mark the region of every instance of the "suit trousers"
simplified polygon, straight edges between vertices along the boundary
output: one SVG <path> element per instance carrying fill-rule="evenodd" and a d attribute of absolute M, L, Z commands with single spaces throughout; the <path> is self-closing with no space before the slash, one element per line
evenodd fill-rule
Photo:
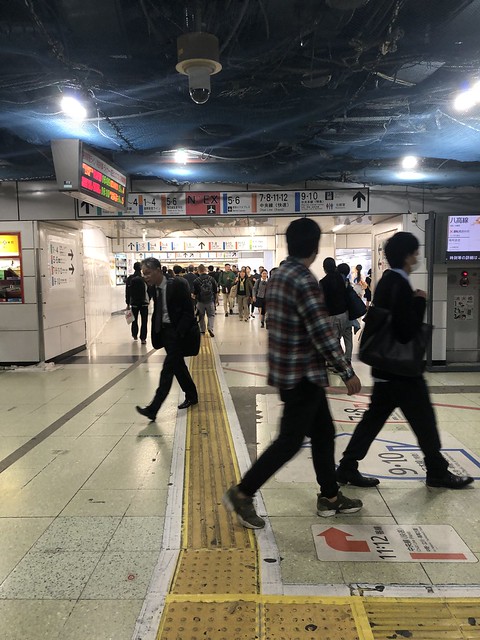
<path fill-rule="evenodd" d="M 433 408 L 430 399 L 427 385 L 423 377 L 416 378 L 405 378 L 382 382 L 375 382 L 369 407 L 356 427 L 353 435 L 343 454 L 340 467 L 347 472 L 356 470 L 358 466 L 358 460 L 362 460 L 366 455 L 372 443 L 395 408 L 400 408 L 415 434 L 424 457 L 427 476 L 438 478 L 443 476 L 448 467 L 448 463 L 440 452 L 441 444 Z"/>
<path fill-rule="evenodd" d="M 277 471 L 300 450 L 306 435 L 310 437 L 313 463 L 318 484 L 320 485 L 322 495 L 328 498 L 336 497 L 338 490 L 335 474 L 334 449 L 335 430 L 324 389 L 303 378 L 295 388 L 280 391 L 280 397 L 284 404 L 283 414 L 281 419 L 279 433 L 276 439 L 260 456 L 245 475 L 239 485 L 239 490 L 246 495 L 251 496 Z"/>
<path fill-rule="evenodd" d="M 139 328 L 138 323 L 138 315 L 140 314 L 141 319 L 140 338 L 142 340 L 146 340 L 147 334 L 148 312 L 148 305 L 136 306 L 131 305 L 131 309 L 133 314 L 134 319 L 131 325 L 131 329 L 132 337 L 136 339 L 138 335 Z"/>
<path fill-rule="evenodd" d="M 197 400 L 198 396 L 195 384 L 185 363 L 182 353 L 182 342 L 173 326 L 167 325 L 162 325 L 162 340 L 166 355 L 160 377 L 159 385 L 156 391 L 154 398 L 149 407 L 153 412 L 157 413 L 165 400 L 171 388 L 174 376 L 176 378 L 187 399 L 192 400 Z"/>

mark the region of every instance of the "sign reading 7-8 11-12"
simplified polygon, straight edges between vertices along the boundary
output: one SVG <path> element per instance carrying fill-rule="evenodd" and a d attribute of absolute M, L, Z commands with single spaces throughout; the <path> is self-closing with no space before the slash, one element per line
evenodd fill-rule
<path fill-rule="evenodd" d="M 189 216 L 210 216 L 227 215 L 244 216 L 265 215 L 320 214 L 324 213 L 337 215 L 356 213 L 361 214 L 369 211 L 369 188 L 359 189 L 313 190 L 284 191 L 280 190 L 270 191 L 249 191 L 229 192 L 215 191 L 209 192 L 197 191 L 161 193 L 128 193 L 126 211 L 118 212 L 114 216 L 149 216 L 153 217 L 170 216 L 176 217 Z M 79 217 L 111 217 L 112 213 L 101 209 L 93 211 L 93 206 L 88 212 L 83 209 L 79 210 Z"/>

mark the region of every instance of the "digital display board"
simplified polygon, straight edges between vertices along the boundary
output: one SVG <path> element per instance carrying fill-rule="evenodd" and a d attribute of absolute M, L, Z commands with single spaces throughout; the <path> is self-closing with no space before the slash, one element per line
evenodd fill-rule
<path fill-rule="evenodd" d="M 448 262 L 456 261 L 460 262 L 480 260 L 480 215 L 468 216 L 448 216 L 447 246 L 446 257 Z"/>
<path fill-rule="evenodd" d="M 78 199 L 110 211 L 124 210 L 126 206 L 127 184 L 127 175 L 93 151 L 85 146 L 82 141 L 75 139 L 63 139 L 61 140 L 52 140 L 52 151 L 58 187 L 60 191 Z"/>

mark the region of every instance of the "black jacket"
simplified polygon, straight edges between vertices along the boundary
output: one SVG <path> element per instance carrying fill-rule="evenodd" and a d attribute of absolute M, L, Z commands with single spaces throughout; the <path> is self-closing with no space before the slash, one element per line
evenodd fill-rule
<path fill-rule="evenodd" d="M 196 322 L 189 288 L 185 284 L 180 277 L 167 280 L 166 300 L 167 302 L 167 309 L 170 321 L 176 330 L 179 340 L 184 340 L 190 329 Z M 155 295 L 154 300 L 154 312 L 152 318 L 152 344 L 154 348 L 158 349 L 164 346 L 161 332 L 155 332 L 155 320 L 158 309 L 158 301 Z"/>
<path fill-rule="evenodd" d="M 396 272 L 387 269 L 378 283 L 373 299 L 373 305 L 387 309 L 391 312 L 393 330 L 396 337 L 400 342 L 405 343 L 409 341 L 419 332 L 422 325 L 426 306 L 426 298 L 415 296 L 409 283 L 403 276 Z M 373 377 L 390 380 L 403 377 L 375 369 L 371 369 Z"/>
<path fill-rule="evenodd" d="M 147 295 L 147 287 L 140 271 L 139 272 L 135 272 L 127 277 L 126 281 L 125 296 L 126 304 L 133 306 L 141 306 L 148 305 L 149 301 L 149 297 Z"/>
<path fill-rule="evenodd" d="M 342 275 L 337 271 L 326 274 L 326 276 L 320 280 L 320 285 L 323 289 L 325 301 L 329 316 L 339 315 L 347 311 L 347 305 L 345 281 Z"/>

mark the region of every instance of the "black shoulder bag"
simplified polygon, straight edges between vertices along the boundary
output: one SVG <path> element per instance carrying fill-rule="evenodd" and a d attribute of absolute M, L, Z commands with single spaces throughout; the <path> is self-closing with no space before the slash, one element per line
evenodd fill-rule
<path fill-rule="evenodd" d="M 365 304 L 357 294 L 352 286 L 348 283 L 346 287 L 346 296 L 347 308 L 349 320 L 354 320 L 359 318 L 366 314 L 367 308 Z"/>
<path fill-rule="evenodd" d="M 423 323 L 420 329 L 408 343 L 402 343 L 397 340 L 393 331 L 391 313 L 386 309 L 380 307 L 370 306 L 365 318 L 365 326 L 362 336 L 359 349 L 359 360 L 375 368 L 390 373 L 410 377 L 416 377 L 422 375 L 424 368 L 424 355 L 433 330 L 432 325 Z"/>

